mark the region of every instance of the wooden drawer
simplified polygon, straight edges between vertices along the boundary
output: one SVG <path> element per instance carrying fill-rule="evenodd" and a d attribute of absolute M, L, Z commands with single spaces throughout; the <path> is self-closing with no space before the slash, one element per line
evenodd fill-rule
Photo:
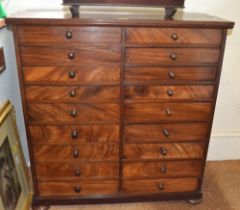
<path fill-rule="evenodd" d="M 205 144 L 203 143 L 183 143 L 161 144 L 136 144 L 133 143 L 129 144 L 125 144 L 124 147 L 124 158 L 127 160 L 150 160 L 157 159 L 161 160 L 166 159 L 199 159 L 203 158 Z"/>
<path fill-rule="evenodd" d="M 125 128 L 124 134 L 124 138 L 126 142 L 154 142 L 154 141 L 158 142 L 167 141 L 165 142 L 174 141 L 180 142 L 183 141 L 194 141 L 205 140 L 208 138 L 209 132 L 209 125 L 206 123 L 174 123 L 170 124 L 152 124 L 130 125 L 126 125 Z"/>
<path fill-rule="evenodd" d="M 49 66 L 54 65 L 52 66 L 71 65 L 86 65 L 93 64 L 98 65 L 116 63 L 120 64 L 120 47 L 93 47 L 88 46 L 84 47 L 78 48 L 71 47 L 73 48 L 60 48 L 38 47 L 21 47 L 20 49 L 21 57 L 21 61 L 23 66 L 28 66 L 32 65 L 39 66 L 45 65 Z"/>
<path fill-rule="evenodd" d="M 72 84 L 85 83 L 97 83 L 116 82 L 120 82 L 120 63 L 116 63 L 104 64 L 95 65 L 95 63 L 91 63 L 93 64 L 74 66 L 33 66 L 23 67 L 23 76 L 25 83 L 34 83 L 40 82 L 38 83 L 49 82 L 54 83 L 67 82 Z"/>
<path fill-rule="evenodd" d="M 125 89 L 125 99 L 140 100 L 145 100 L 143 101 L 152 100 L 208 100 L 212 99 L 214 92 L 214 86 L 210 85 L 189 85 L 167 86 L 163 86 L 136 85 L 132 86 L 126 86 Z"/>
<path fill-rule="evenodd" d="M 166 161 L 162 162 L 125 162 L 123 168 L 123 175 L 124 179 L 130 179 L 147 178 L 151 178 L 172 177 L 195 177 L 200 176 L 202 167 L 202 162 L 200 161 Z"/>
<path fill-rule="evenodd" d="M 93 196 L 112 195 L 116 195 L 118 192 L 118 181 L 87 181 L 85 182 L 38 182 L 39 195 L 42 196 Z"/>
<path fill-rule="evenodd" d="M 130 48 L 126 50 L 126 63 L 131 64 L 142 64 L 146 65 L 155 64 L 167 64 L 171 65 L 175 64 L 179 65 L 180 64 L 208 64 L 217 65 L 219 59 L 220 51 L 219 49 L 207 48 Z"/>
<path fill-rule="evenodd" d="M 67 126 L 61 125 L 57 126 L 43 125 L 30 125 L 29 128 L 32 144 L 40 145 L 55 144 L 63 145 L 68 144 L 78 144 L 96 142 L 94 143 L 101 142 L 119 142 L 119 125 L 88 125 L 84 126 L 84 125 L 80 126 L 74 125 Z"/>
<path fill-rule="evenodd" d="M 33 148 L 33 154 L 36 162 L 37 161 L 47 161 L 45 162 L 54 161 L 73 161 L 82 160 L 86 161 L 93 160 L 119 160 L 119 145 L 117 144 L 104 144 L 96 143 L 92 144 L 88 143 L 90 144 L 76 145 L 63 146 L 57 145 L 45 145 L 47 146 L 39 145 L 35 145 Z"/>
<path fill-rule="evenodd" d="M 146 180 L 126 181 L 123 182 L 123 192 L 125 195 L 136 194 L 142 194 L 144 195 L 149 194 L 168 193 L 175 192 L 173 193 L 182 192 L 193 192 L 197 190 L 198 186 L 198 179 L 196 178 L 176 178 L 172 179 L 164 179 Z"/>
<path fill-rule="evenodd" d="M 98 86 L 100 85 L 92 86 L 44 86 L 38 85 L 40 86 L 26 86 L 25 89 L 25 96 L 27 100 L 41 100 L 52 101 L 73 102 L 81 102 L 88 101 L 88 102 L 112 100 L 120 100 L 120 87 L 118 86 Z"/>
<path fill-rule="evenodd" d="M 140 122 L 147 122 L 170 121 L 207 121 L 210 119 L 211 107 L 211 103 L 202 103 L 197 103 L 133 103 L 125 104 L 125 122 L 131 122 L 135 123 Z"/>
<path fill-rule="evenodd" d="M 176 67 L 170 66 L 172 67 L 126 67 L 125 74 L 125 79 L 128 81 L 138 81 L 136 82 L 145 81 L 170 81 L 168 82 L 175 81 L 211 81 L 215 80 L 217 68 L 213 67 Z"/>
<path fill-rule="evenodd" d="M 147 44 L 145 43 L 164 44 L 171 44 L 175 45 L 179 44 L 186 45 L 213 45 L 220 46 L 220 45 L 222 38 L 222 30 L 218 29 L 198 29 L 196 28 L 192 29 L 170 28 L 128 28 L 126 34 L 126 42 L 128 43 Z"/>
<path fill-rule="evenodd" d="M 76 163 L 78 162 L 61 163 L 63 162 L 56 163 L 48 161 L 49 162 L 43 163 L 40 162 L 35 164 L 38 179 L 42 181 L 60 181 L 58 180 L 67 181 L 79 180 L 88 179 L 117 179 L 119 175 L 119 166 L 118 162 L 109 163 L 99 162 L 96 163 L 92 162 Z"/>
<path fill-rule="evenodd" d="M 91 123 L 104 122 L 108 123 L 112 122 L 118 123 L 119 121 L 120 108 L 119 104 L 79 104 L 81 105 L 67 104 L 55 103 L 51 104 L 43 103 L 28 103 L 28 116 L 30 122 L 45 123 L 86 123 L 84 124 Z"/>
<path fill-rule="evenodd" d="M 64 26 L 66 27 L 56 26 L 52 27 L 44 26 L 22 26 L 18 28 L 18 36 L 20 45 L 39 45 L 37 46 L 46 45 L 55 45 L 53 46 L 62 45 L 77 45 L 83 43 L 91 44 L 104 43 L 116 43 L 114 44 L 120 43 L 121 39 L 121 29 L 113 27 L 72 27 Z"/>

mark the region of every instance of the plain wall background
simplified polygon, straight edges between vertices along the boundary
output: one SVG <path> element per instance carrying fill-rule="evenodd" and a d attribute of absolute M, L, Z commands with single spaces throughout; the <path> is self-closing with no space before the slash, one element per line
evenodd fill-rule
<path fill-rule="evenodd" d="M 222 75 L 216 110 L 208 159 L 212 160 L 233 159 L 240 159 L 240 153 L 238 149 L 240 146 L 240 0 L 234 0 L 186 0 L 185 6 L 186 6 L 185 12 L 194 12 L 205 13 L 223 18 L 229 20 L 234 21 L 236 24 L 233 30 L 229 31 L 227 42 Z M 7 98 L 11 98 L 17 106 L 18 125 L 20 130 L 21 139 L 25 152 L 27 160 L 28 158 L 26 147 L 26 138 L 24 134 L 24 129 L 21 111 L 19 107 L 20 102 L 19 97 L 18 85 L 16 82 L 16 76 L 15 63 L 10 63 L 7 70 L 4 75 L 0 75 L 0 102 Z M 4 0 L 4 4 L 9 14 L 28 9 L 36 9 L 40 8 L 51 9 L 62 9 L 61 0 L 20 0 Z M 11 34 L 5 31 L 0 34 L 4 33 L 7 37 L 0 44 L 4 43 L 5 47 L 8 48 L 6 55 L 12 61 L 14 60 Z M 10 85 L 11 89 L 7 88 L 7 92 L 3 93 L 1 86 L 2 87 L 9 87 Z M 86 11 L 91 8 L 85 6 L 82 10 Z M 152 10 L 156 12 L 156 8 Z"/>

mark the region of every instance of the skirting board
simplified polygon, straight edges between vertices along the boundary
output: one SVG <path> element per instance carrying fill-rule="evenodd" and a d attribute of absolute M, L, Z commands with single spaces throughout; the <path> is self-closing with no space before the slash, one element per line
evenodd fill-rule
<path fill-rule="evenodd" d="M 228 130 L 224 131 L 213 131 L 210 142 L 208 154 L 208 160 L 231 160 L 240 159 L 240 130 Z"/>

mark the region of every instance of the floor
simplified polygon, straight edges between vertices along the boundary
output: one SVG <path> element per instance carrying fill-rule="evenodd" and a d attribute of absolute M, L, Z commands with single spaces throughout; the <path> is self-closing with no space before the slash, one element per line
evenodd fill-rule
<path fill-rule="evenodd" d="M 49 210 L 194 210 L 240 210 L 240 160 L 238 161 L 230 161 L 212 162 L 208 162 L 207 165 L 204 182 L 203 189 L 204 194 L 204 198 L 202 203 L 196 206 L 191 205 L 183 201 L 160 202 L 144 203 L 119 204 L 103 205 L 92 205 L 70 206 L 52 206 Z"/>

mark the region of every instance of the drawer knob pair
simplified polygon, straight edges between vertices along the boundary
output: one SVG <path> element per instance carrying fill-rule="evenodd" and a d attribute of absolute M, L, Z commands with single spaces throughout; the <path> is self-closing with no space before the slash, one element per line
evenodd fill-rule
<path fill-rule="evenodd" d="M 70 98 L 71 97 L 75 97 L 76 95 L 76 90 L 74 89 L 73 91 L 72 89 L 69 93 Z"/>
<path fill-rule="evenodd" d="M 70 71 L 69 74 L 69 78 L 71 79 L 75 78 L 76 74 L 74 71 Z"/>
<path fill-rule="evenodd" d="M 68 58 L 72 60 L 75 58 L 75 53 L 73 52 L 69 52 L 68 54 Z"/>
<path fill-rule="evenodd" d="M 169 57 L 174 61 L 177 60 L 177 55 L 175 53 L 171 52 Z"/>
<path fill-rule="evenodd" d="M 67 33 L 66 31 L 66 38 L 68 39 L 72 39 L 73 35 L 72 32 L 68 31 Z"/>
<path fill-rule="evenodd" d="M 77 139 L 79 135 L 79 132 L 77 130 L 73 130 L 71 134 L 72 139 Z"/>
<path fill-rule="evenodd" d="M 173 33 L 172 32 L 171 37 L 174 41 L 176 41 L 180 38 L 179 37 L 177 33 Z"/>
<path fill-rule="evenodd" d="M 169 131 L 165 128 L 163 130 L 163 134 L 165 137 L 169 137 L 170 135 Z"/>
<path fill-rule="evenodd" d="M 74 151 L 73 149 L 73 156 L 74 158 L 78 158 L 80 154 L 79 150 L 75 149 Z"/>
<path fill-rule="evenodd" d="M 77 115 L 77 110 L 75 109 L 73 110 L 72 110 L 70 114 L 72 117 L 76 117 Z"/>
<path fill-rule="evenodd" d="M 168 153 L 167 149 L 165 147 L 161 147 L 160 149 L 160 153 L 164 156 L 166 156 Z"/>
<path fill-rule="evenodd" d="M 81 191 L 81 188 L 78 184 L 75 188 L 75 192 L 78 193 L 82 192 Z"/>
<path fill-rule="evenodd" d="M 157 186 L 159 191 L 163 191 L 165 188 L 165 187 L 164 183 L 159 183 Z"/>
<path fill-rule="evenodd" d="M 81 175 L 81 171 L 78 167 L 75 171 L 75 176 L 79 177 Z"/>

